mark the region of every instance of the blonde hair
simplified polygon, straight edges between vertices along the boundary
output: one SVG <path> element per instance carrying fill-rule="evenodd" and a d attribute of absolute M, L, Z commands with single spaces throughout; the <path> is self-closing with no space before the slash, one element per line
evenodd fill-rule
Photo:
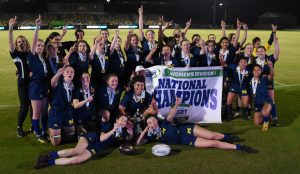
<path fill-rule="evenodd" d="M 15 46 L 19 52 L 20 51 L 29 52 L 30 50 L 30 44 L 26 37 L 22 35 L 20 35 L 16 38 L 15 42 Z M 25 50 L 21 50 L 20 46 L 19 48 L 17 42 L 18 39 L 22 39 L 25 40 L 26 46 Z"/>

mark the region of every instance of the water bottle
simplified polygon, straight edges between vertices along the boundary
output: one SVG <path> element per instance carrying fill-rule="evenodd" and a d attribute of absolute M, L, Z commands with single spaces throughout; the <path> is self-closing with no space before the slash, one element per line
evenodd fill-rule
<path fill-rule="evenodd" d="M 122 133 L 122 127 L 118 127 L 115 134 L 115 137 L 119 137 Z"/>
<path fill-rule="evenodd" d="M 133 117 L 133 121 L 135 126 L 134 125 L 135 129 L 135 133 L 138 134 L 142 132 L 141 124 L 142 122 L 142 115 L 139 111 L 139 109 L 137 109 L 137 110 Z"/>

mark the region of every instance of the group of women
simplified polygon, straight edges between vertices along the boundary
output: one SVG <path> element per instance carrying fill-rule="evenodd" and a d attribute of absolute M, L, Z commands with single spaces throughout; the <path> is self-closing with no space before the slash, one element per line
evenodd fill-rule
<path fill-rule="evenodd" d="M 272 32 L 269 40 L 265 46 L 261 45 L 260 37 L 254 38 L 252 43 L 246 43 L 248 26 L 237 19 L 237 33 L 231 33 L 226 37 L 225 22 L 221 21 L 222 37 L 218 43 L 214 34 L 210 34 L 206 42 L 197 34 L 193 35 L 190 42 L 186 36 L 188 30 L 191 24 L 191 20 L 187 21 L 185 30 L 175 29 L 172 36 L 164 36 L 164 30 L 171 26 L 173 22 L 164 22 L 161 17 L 157 42 L 155 39 L 155 30 L 143 30 L 143 5 L 138 9 L 139 19 L 139 35 L 129 31 L 122 49 L 122 39 L 119 35 L 119 30 L 115 31 L 112 41 L 108 41 L 109 31 L 103 28 L 95 38 L 91 47 L 84 39 L 84 31 L 80 29 L 75 30 L 76 41 L 61 41 L 66 33 L 66 28 L 62 33 L 52 32 L 45 41 L 39 38 L 39 28 L 42 23 L 41 16 L 35 20 L 36 26 L 31 47 L 26 37 L 19 35 L 14 42 L 13 29 L 17 21 L 16 17 L 9 20 L 9 47 L 11 56 L 17 68 L 18 84 L 18 91 L 20 102 L 17 133 L 20 137 L 26 136 L 22 127 L 29 108 L 32 108 L 32 129 L 40 143 L 46 143 L 50 140 L 53 145 L 58 145 L 64 142 L 79 142 L 75 148 L 50 153 L 39 157 L 35 168 L 40 168 L 51 165 L 57 165 L 76 164 L 84 161 L 120 140 L 133 141 L 138 145 L 148 142 L 159 141 L 168 144 L 181 144 L 199 147 L 211 147 L 244 151 L 252 153 L 258 151 L 248 146 L 231 143 L 241 140 L 236 136 L 209 131 L 191 123 L 177 125 L 173 124 L 177 109 L 181 102 L 179 97 L 164 120 L 159 119 L 155 97 L 145 91 L 145 68 L 157 65 L 163 65 L 169 67 L 193 67 L 224 66 L 224 73 L 223 96 L 225 109 L 224 120 L 230 121 L 233 117 L 232 101 L 237 100 L 237 109 L 243 107 L 242 115 L 246 120 L 251 112 L 251 105 L 253 101 L 254 123 L 262 126 L 263 131 L 268 130 L 271 115 L 274 123 L 278 125 L 274 96 L 274 64 L 278 60 L 280 51 L 276 34 L 277 27 L 272 24 Z M 142 130 L 137 132 L 135 122 L 137 114 L 142 115 Z M 274 41 L 275 53 L 269 57 L 266 53 Z M 245 34 L 239 43 L 240 31 L 243 27 Z"/>

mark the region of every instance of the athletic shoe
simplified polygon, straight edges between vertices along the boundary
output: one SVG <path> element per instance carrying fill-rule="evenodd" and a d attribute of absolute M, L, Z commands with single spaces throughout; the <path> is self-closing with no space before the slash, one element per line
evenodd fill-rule
<path fill-rule="evenodd" d="M 45 139 L 50 140 L 50 137 L 47 132 L 42 132 L 41 136 Z"/>
<path fill-rule="evenodd" d="M 262 131 L 267 131 L 269 128 L 269 122 L 263 122 Z"/>
<path fill-rule="evenodd" d="M 240 116 L 242 114 L 240 112 L 236 112 L 233 117 L 233 119 L 234 119 Z"/>
<path fill-rule="evenodd" d="M 250 116 L 251 118 L 251 108 L 249 108 L 247 114 L 248 118 Z"/>
<path fill-rule="evenodd" d="M 17 130 L 17 136 L 20 137 L 25 137 L 26 135 L 22 128 L 20 127 L 18 127 Z"/>
<path fill-rule="evenodd" d="M 48 162 L 46 161 L 37 161 L 34 167 L 34 169 L 39 169 L 44 168 L 48 166 Z"/>
<path fill-rule="evenodd" d="M 278 119 L 273 119 L 272 122 L 271 126 L 275 127 L 279 127 L 279 124 Z"/>
<path fill-rule="evenodd" d="M 243 145 L 241 145 L 240 148 L 240 150 L 248 153 L 258 153 L 258 150 L 255 149 L 249 146 Z"/>
<path fill-rule="evenodd" d="M 46 162 L 51 159 L 49 156 L 49 154 L 44 154 L 39 156 L 37 161 L 40 162 Z"/>
<path fill-rule="evenodd" d="M 35 133 L 32 125 L 29 130 L 29 132 L 31 132 Z"/>
<path fill-rule="evenodd" d="M 40 135 L 37 135 L 37 138 L 38 142 L 42 143 L 43 144 L 47 143 L 50 141 L 46 139 Z"/>

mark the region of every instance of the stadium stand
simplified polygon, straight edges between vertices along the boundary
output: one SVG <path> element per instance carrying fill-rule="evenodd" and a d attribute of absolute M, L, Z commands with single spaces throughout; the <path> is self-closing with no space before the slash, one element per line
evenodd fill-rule
<path fill-rule="evenodd" d="M 103 14 L 99 15 L 89 14 L 66 14 L 58 15 L 46 14 L 42 14 L 43 18 L 43 25 L 51 27 L 51 26 L 74 25 L 97 25 L 104 24 L 112 26 L 123 25 L 128 25 L 137 24 L 138 22 L 138 14 Z M 1 14 L 2 17 L 0 21 L 0 25 L 2 26 L 6 26 L 8 25 L 7 21 L 12 17 L 16 15 L 17 17 L 18 15 L 19 26 L 30 26 L 35 25 L 34 20 L 32 20 L 36 18 L 37 14 Z M 160 15 L 156 14 L 153 14 L 149 15 L 145 15 L 145 25 L 157 25 L 158 23 L 158 19 Z"/>

